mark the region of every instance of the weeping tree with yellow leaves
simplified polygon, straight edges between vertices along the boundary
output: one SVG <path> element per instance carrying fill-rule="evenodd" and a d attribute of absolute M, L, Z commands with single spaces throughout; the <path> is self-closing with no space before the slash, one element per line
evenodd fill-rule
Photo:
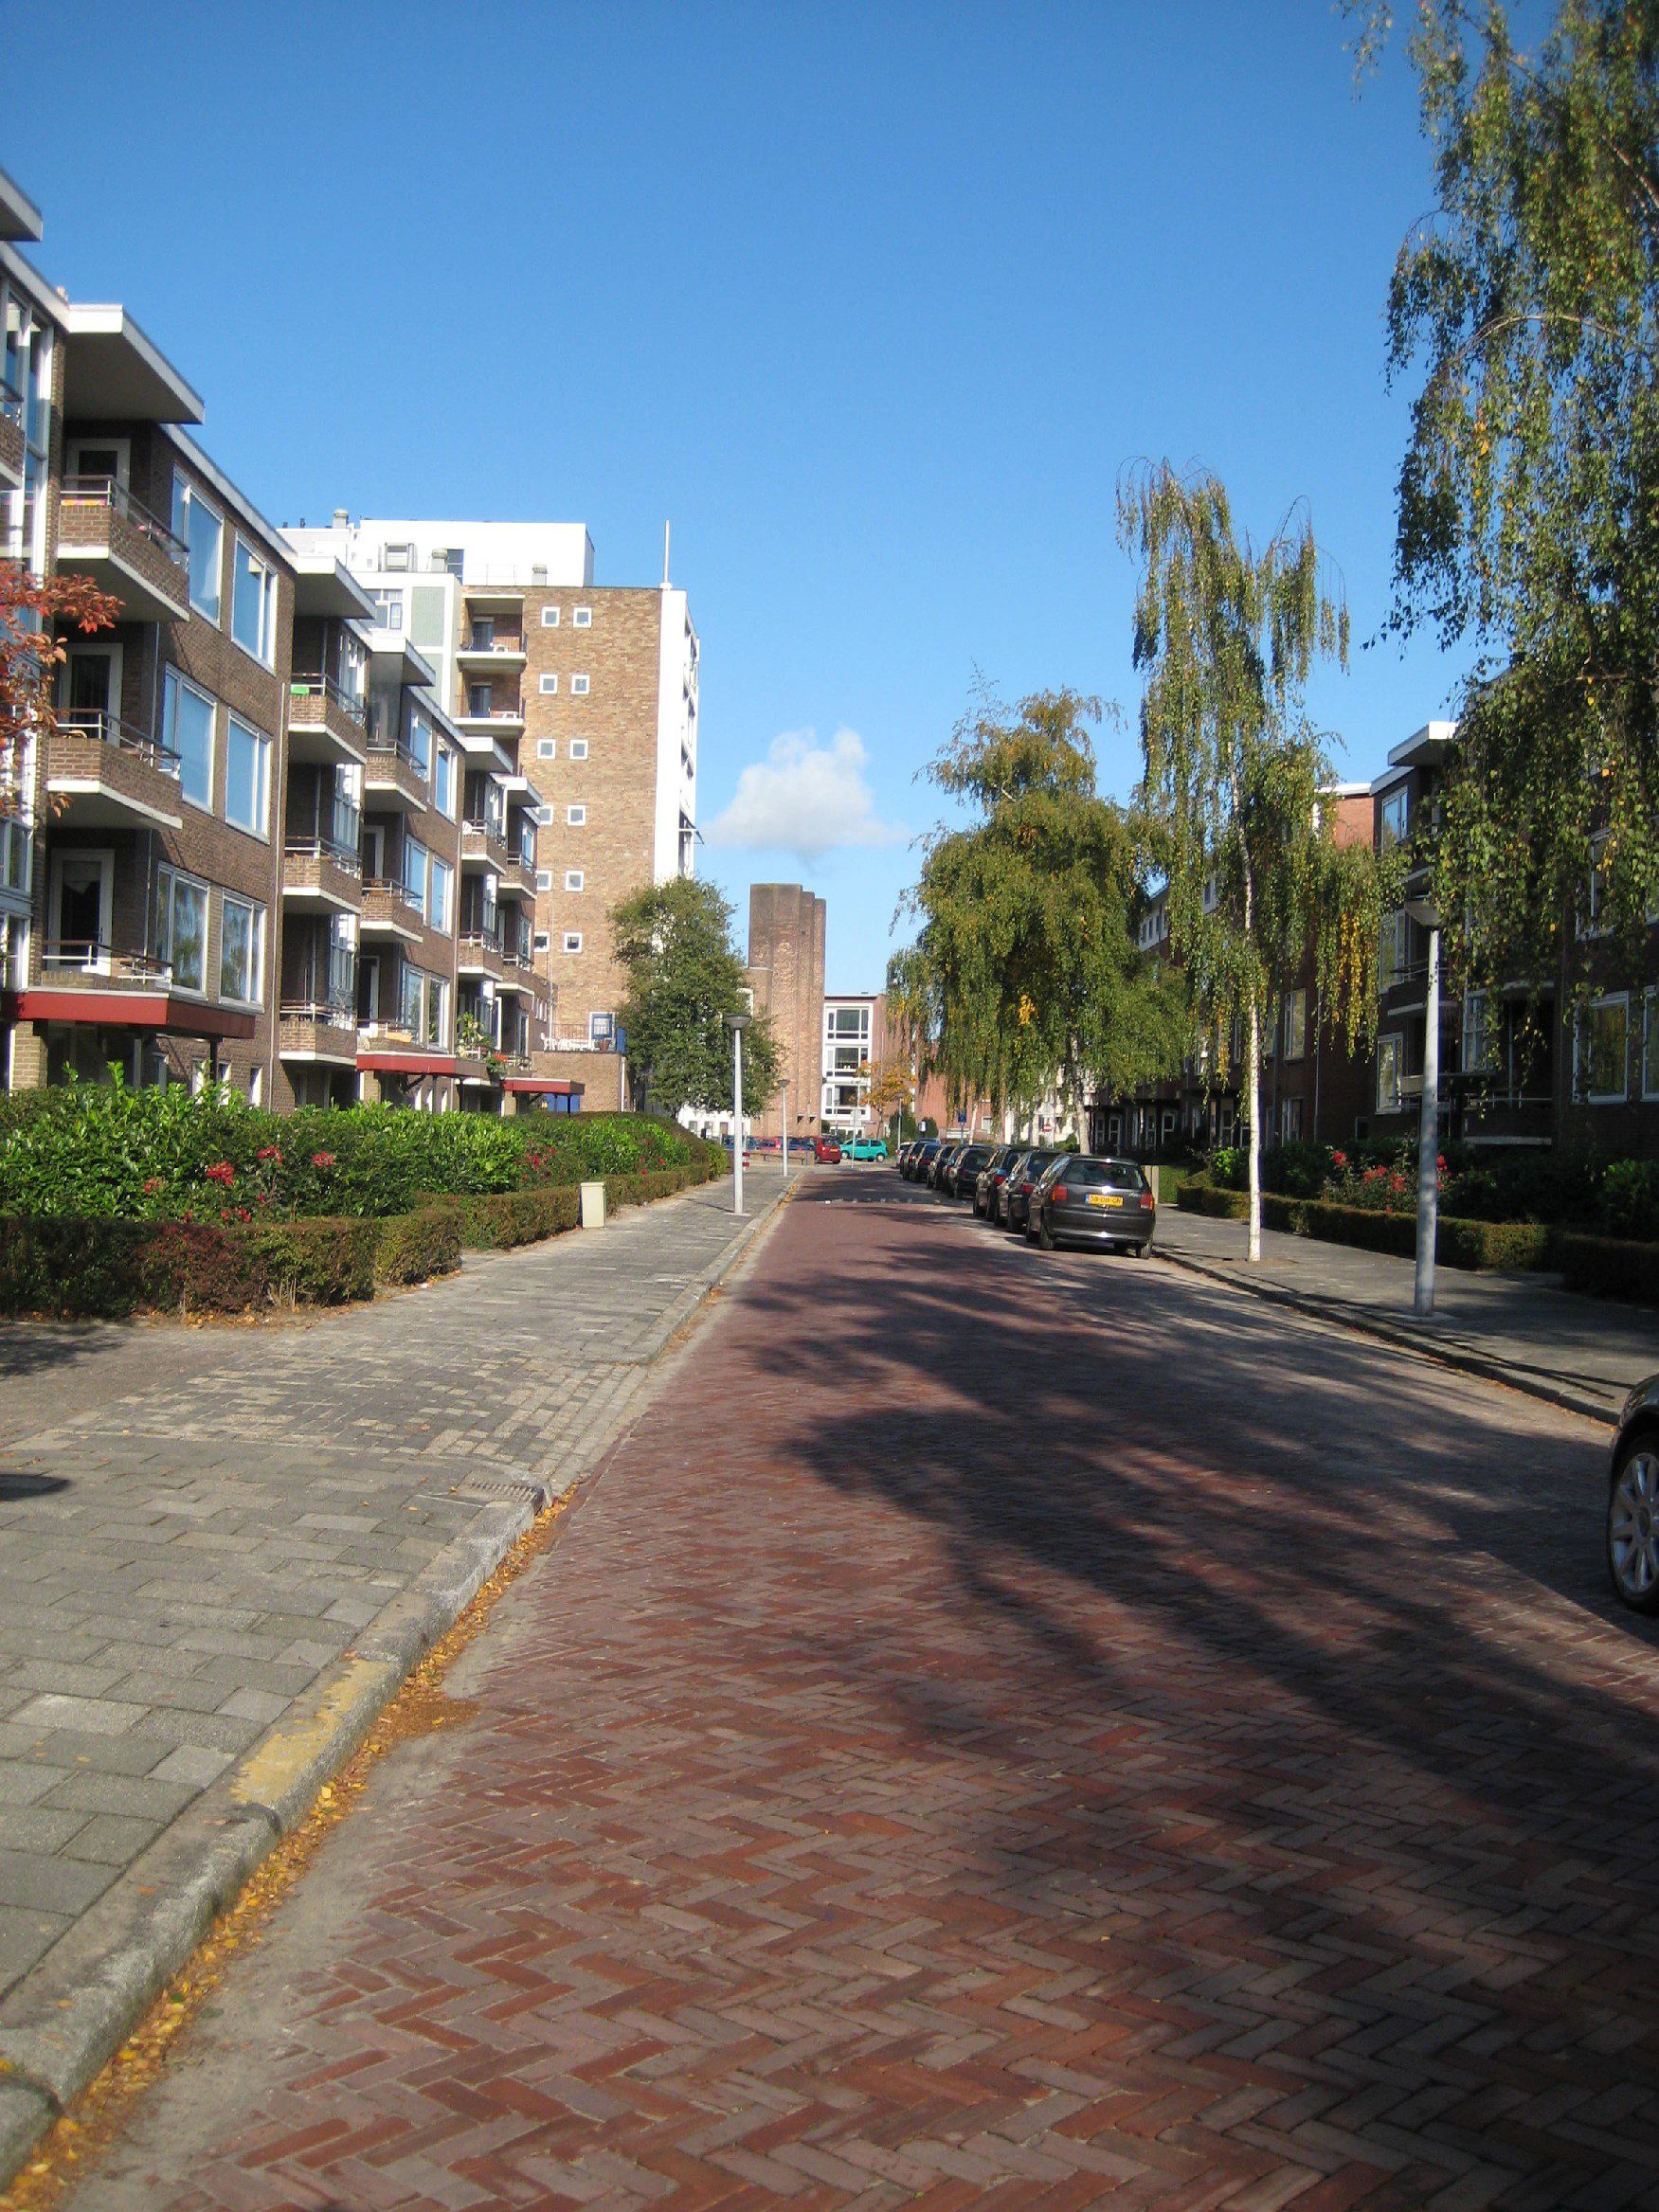
<path fill-rule="evenodd" d="M 1179 1068 L 1187 1036 L 1181 985 L 1142 952 L 1135 934 L 1140 894 L 1135 843 L 1124 810 L 1097 795 L 1089 723 L 1100 717 L 1099 703 L 1065 690 L 1037 693 L 1012 710 L 983 690 L 928 771 L 934 783 L 970 810 L 966 824 L 940 827 L 927 841 L 920 880 L 904 904 L 920 923 L 917 938 L 889 966 L 889 1027 L 912 1043 L 920 1069 L 943 1075 L 953 1106 L 975 1096 L 1023 1118 L 1055 1089 L 1079 1112 L 1091 1087 L 1124 1090 Z"/>
<path fill-rule="evenodd" d="M 1249 1162 L 1249 1259 L 1260 1259 L 1261 1075 L 1263 1025 L 1278 983 L 1298 968 L 1309 941 L 1315 948 L 1320 1019 L 1357 1044 L 1376 1016 L 1376 949 L 1388 870 L 1366 846 L 1337 846 L 1328 751 L 1303 711 L 1304 689 L 1316 660 L 1347 661 L 1348 620 L 1340 590 L 1326 589 L 1309 521 L 1295 514 L 1260 549 L 1235 526 L 1226 489 L 1207 472 L 1180 476 L 1167 461 L 1130 472 L 1118 487 L 1119 540 L 1140 566 L 1132 655 L 1146 682 L 1141 710 L 1143 835 L 1147 864 L 1165 882 L 1170 947 L 1183 968 L 1201 1024 L 1217 1038 L 1222 1058 L 1235 1027 L 1242 1031 Z"/>

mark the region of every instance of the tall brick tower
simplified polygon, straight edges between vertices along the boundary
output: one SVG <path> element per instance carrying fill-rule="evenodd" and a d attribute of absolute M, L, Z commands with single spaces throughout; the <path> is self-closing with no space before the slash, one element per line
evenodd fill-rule
<path fill-rule="evenodd" d="M 787 1084 L 790 1130 L 795 1137 L 815 1134 L 820 1126 L 821 1037 L 826 927 L 826 903 L 797 884 L 755 884 L 749 889 L 748 973 L 757 1011 L 770 1015 L 781 1046 L 783 1077 Z"/>

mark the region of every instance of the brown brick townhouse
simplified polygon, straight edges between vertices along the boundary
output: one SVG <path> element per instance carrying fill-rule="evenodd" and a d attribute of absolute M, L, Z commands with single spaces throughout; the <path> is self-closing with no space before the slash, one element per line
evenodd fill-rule
<path fill-rule="evenodd" d="M 0 175 L 0 294 L 8 336 L 0 408 L 0 514 L 5 555 L 39 574 L 83 573 L 120 602 L 120 620 L 92 637 L 68 636 L 52 729 L 27 748 L 0 829 L 0 1079 L 17 1088 L 120 1068 L 130 1082 L 225 1083 L 274 1106 L 372 1098 L 501 1111 L 547 1034 L 547 987 L 535 980 L 526 917 L 534 895 L 534 793 L 500 746 L 478 774 L 460 723 L 439 702 L 440 673 L 333 555 L 297 547 L 267 522 L 193 441 L 202 403 L 120 306 L 74 304 L 48 287 L 17 248 L 40 236 L 39 214 Z"/>

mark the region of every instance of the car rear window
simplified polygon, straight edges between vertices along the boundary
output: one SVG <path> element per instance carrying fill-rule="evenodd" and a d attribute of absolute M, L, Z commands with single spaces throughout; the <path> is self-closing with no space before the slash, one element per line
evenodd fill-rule
<path fill-rule="evenodd" d="M 968 1148 L 963 1155 L 962 1163 L 964 1167 L 980 1168 L 986 1164 L 991 1156 L 989 1149 L 976 1146 Z"/>
<path fill-rule="evenodd" d="M 1141 1192 L 1146 1188 L 1145 1178 L 1140 1167 L 1132 1162 L 1082 1156 L 1069 1162 L 1064 1171 L 1066 1181 L 1084 1187 L 1109 1187 Z"/>

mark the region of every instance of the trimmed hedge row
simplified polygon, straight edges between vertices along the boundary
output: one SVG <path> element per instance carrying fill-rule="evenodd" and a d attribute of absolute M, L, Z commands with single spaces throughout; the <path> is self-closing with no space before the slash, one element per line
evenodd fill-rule
<path fill-rule="evenodd" d="M 508 1250 L 570 1231 L 579 1226 L 580 1199 L 576 1184 L 543 1185 L 518 1192 L 464 1196 L 437 1195 L 424 1202 L 431 1210 L 455 1225 L 462 1247 L 468 1250 Z M 604 1178 L 607 1211 L 616 1212 L 632 1205 L 648 1203 L 714 1178 L 722 1172 L 718 1157 L 699 1160 L 690 1166 Z"/>
<path fill-rule="evenodd" d="M 1569 1288 L 1590 1295 L 1611 1297 L 1659 1307 L 1659 1244 L 1617 1240 L 1569 1232 L 1558 1232 L 1555 1256 Z"/>
<path fill-rule="evenodd" d="M 1416 1250 L 1416 1216 L 1263 1193 L 1262 1222 L 1269 1229 L 1409 1258 Z M 1489 1222 L 1442 1216 L 1437 1223 L 1436 1258 L 1440 1265 L 1473 1271 L 1530 1271 L 1556 1265 L 1557 1233 L 1543 1224 Z M 1249 1195 L 1195 1181 L 1183 1185 L 1177 1199 L 1180 1207 L 1214 1217 L 1242 1220 L 1248 1218 Z"/>

